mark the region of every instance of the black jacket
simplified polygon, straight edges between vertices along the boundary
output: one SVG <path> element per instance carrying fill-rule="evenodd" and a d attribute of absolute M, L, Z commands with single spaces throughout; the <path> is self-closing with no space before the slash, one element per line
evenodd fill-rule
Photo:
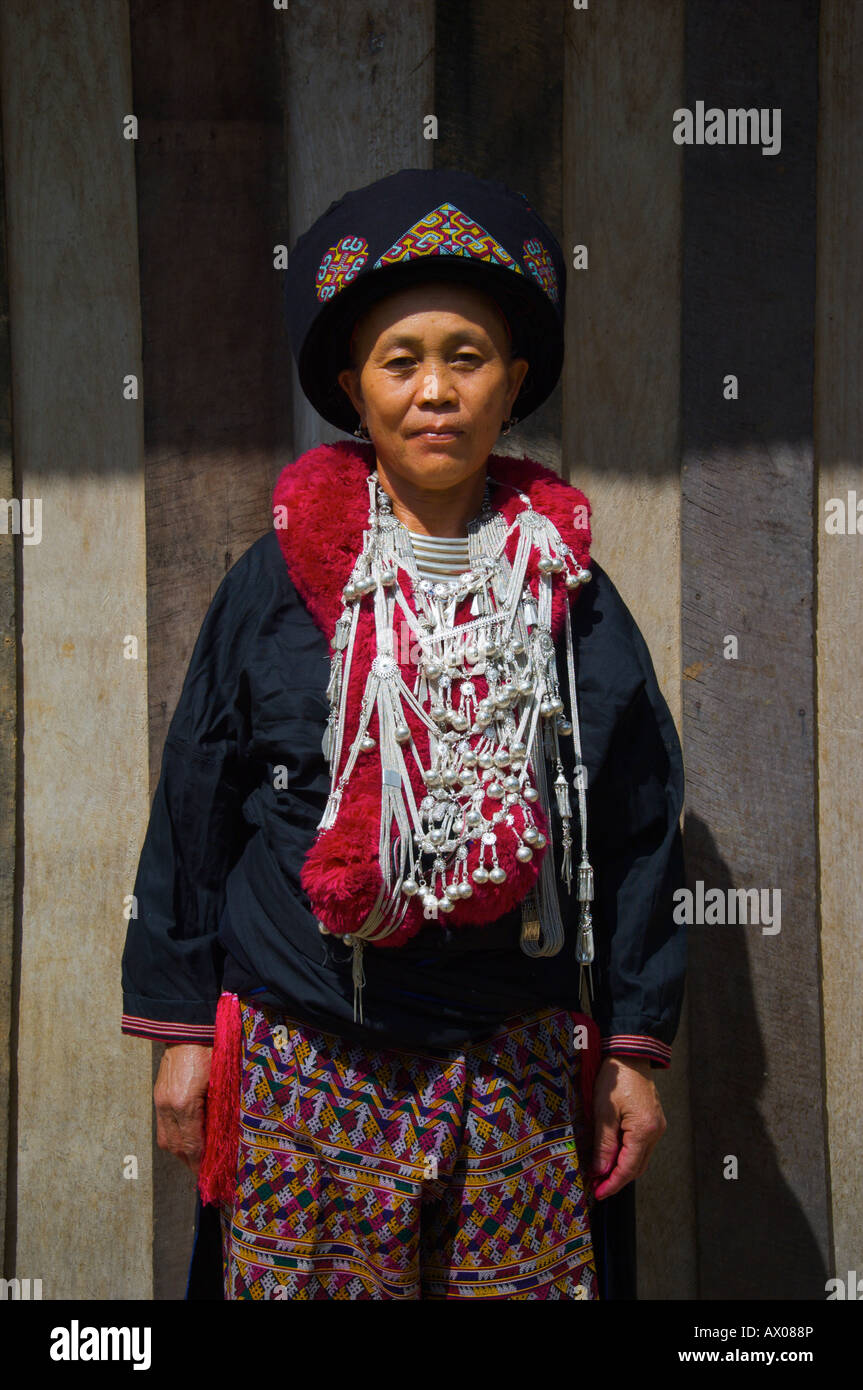
<path fill-rule="evenodd" d="M 161 771 L 139 864 L 123 962 L 124 1032 L 176 1041 L 212 1042 L 216 1003 L 223 988 L 281 1007 L 293 1018 L 380 1046 L 447 1046 L 484 1037 L 506 1016 L 550 1003 L 579 1009 L 575 898 L 559 887 L 567 942 L 557 957 L 530 959 L 519 949 L 520 911 L 484 927 L 451 929 L 431 921 L 405 947 L 365 949 L 364 1025 L 354 1024 L 350 950 L 335 937 L 322 937 L 300 882 L 301 868 L 326 803 L 329 779 L 321 745 L 327 715 L 328 645 L 295 590 L 273 530 L 254 543 L 222 580 L 201 629 L 164 746 Z M 679 818 L 685 789 L 680 744 L 642 636 L 607 574 L 593 561 L 592 576 L 572 610 L 583 756 L 587 769 L 589 854 L 595 869 L 593 1005 L 605 1052 L 634 1053 L 666 1067 L 680 1017 L 685 963 L 685 928 L 672 922 L 673 892 L 685 884 Z M 288 789 L 275 790 L 273 768 L 286 764 Z"/>

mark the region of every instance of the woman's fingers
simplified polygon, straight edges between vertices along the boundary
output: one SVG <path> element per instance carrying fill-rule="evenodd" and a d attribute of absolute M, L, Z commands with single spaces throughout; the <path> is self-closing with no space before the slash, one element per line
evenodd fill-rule
<path fill-rule="evenodd" d="M 163 1057 L 154 1088 L 154 1097 L 157 1119 L 157 1142 L 160 1148 L 177 1156 L 197 1175 L 202 1157 L 205 1107 L 212 1048 L 194 1044 L 168 1045 Z"/>

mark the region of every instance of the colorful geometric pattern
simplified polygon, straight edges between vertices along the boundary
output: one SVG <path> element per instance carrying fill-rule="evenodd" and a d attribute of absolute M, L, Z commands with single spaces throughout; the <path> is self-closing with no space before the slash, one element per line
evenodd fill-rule
<path fill-rule="evenodd" d="M 222 1207 L 223 1263 L 226 1299 L 353 1300 L 420 1299 L 594 1300 L 599 1298 L 590 1227 L 590 1205 L 579 1155 L 589 1157 L 590 1141 L 580 1097 L 580 1061 L 570 1012 L 551 1008 L 509 1020 L 492 1039 L 460 1049 L 422 1053 L 368 1049 L 243 1002 L 242 1082 L 237 1185 L 231 1207 Z"/>
<path fill-rule="evenodd" d="M 368 243 L 360 236 L 343 236 L 322 258 L 316 277 L 316 294 L 319 300 L 326 301 L 332 298 L 348 283 L 353 280 L 364 265 L 368 258 Z"/>
<path fill-rule="evenodd" d="M 430 212 L 411 227 L 375 262 L 374 269 L 389 264 L 426 255 L 462 255 L 499 264 L 519 274 L 523 274 L 520 266 L 486 230 L 451 203 L 446 202 Z"/>
<path fill-rule="evenodd" d="M 523 241 L 523 261 L 529 273 L 540 285 L 552 302 L 557 303 L 559 295 L 558 281 L 550 253 L 540 240 L 534 238 Z"/>

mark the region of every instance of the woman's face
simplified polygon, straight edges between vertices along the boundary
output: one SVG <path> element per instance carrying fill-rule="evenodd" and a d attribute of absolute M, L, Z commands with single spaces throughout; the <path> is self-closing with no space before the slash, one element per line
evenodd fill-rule
<path fill-rule="evenodd" d="M 337 378 L 368 429 L 380 464 L 416 488 L 436 491 L 460 486 L 484 466 L 529 368 L 524 358 L 511 358 L 506 326 L 493 300 L 477 290 L 456 284 L 427 282 L 398 292 L 374 304 L 358 322 L 354 338 L 353 367 L 344 369 Z"/>

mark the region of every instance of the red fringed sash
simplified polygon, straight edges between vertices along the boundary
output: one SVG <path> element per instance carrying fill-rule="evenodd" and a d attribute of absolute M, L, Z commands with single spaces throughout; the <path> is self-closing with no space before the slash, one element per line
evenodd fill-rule
<path fill-rule="evenodd" d="M 204 1151 L 197 1185 L 204 1204 L 228 1205 L 232 1204 L 237 1178 L 241 1075 L 242 1025 L 241 1007 L 237 994 L 225 993 L 221 994 L 217 1007 L 214 1041 L 206 1106 Z"/>

